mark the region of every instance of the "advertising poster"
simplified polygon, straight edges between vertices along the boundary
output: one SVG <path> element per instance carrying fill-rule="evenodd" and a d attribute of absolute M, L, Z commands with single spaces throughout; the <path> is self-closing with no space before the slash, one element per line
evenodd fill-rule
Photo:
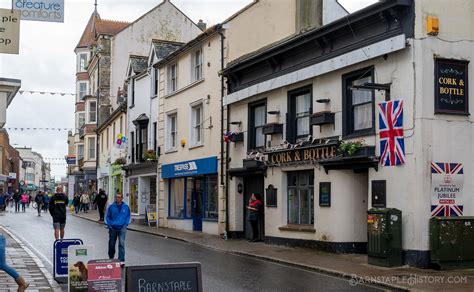
<path fill-rule="evenodd" d="M 122 278 L 120 262 L 118 259 L 114 259 L 110 260 L 105 259 L 103 260 L 92 260 L 88 262 L 88 291 L 102 291 L 117 292 L 122 291 Z"/>
<path fill-rule="evenodd" d="M 462 163 L 454 163 L 432 162 L 431 165 L 431 177 L 432 175 L 431 186 L 432 195 L 431 202 L 431 216 L 433 217 L 437 216 L 448 217 L 463 216 L 463 184 L 464 182 L 463 167 Z"/>
<path fill-rule="evenodd" d="M 94 247 L 89 245 L 77 245 L 75 246 L 70 246 L 68 249 L 69 258 L 68 261 L 68 291 L 72 292 L 77 291 L 88 291 L 88 262 L 94 258 Z"/>

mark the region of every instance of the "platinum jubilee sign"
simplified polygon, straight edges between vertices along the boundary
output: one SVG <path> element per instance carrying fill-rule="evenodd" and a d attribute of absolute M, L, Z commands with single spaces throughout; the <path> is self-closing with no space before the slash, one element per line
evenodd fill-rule
<path fill-rule="evenodd" d="M 64 0 L 40 0 L 36 1 L 32 0 L 14 0 L 14 9 L 20 10 L 21 20 L 41 21 L 52 22 L 64 22 Z"/>

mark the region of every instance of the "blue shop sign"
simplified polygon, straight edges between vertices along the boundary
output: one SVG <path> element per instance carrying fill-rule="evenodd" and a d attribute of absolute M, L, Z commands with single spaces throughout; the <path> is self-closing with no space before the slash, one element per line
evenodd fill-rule
<path fill-rule="evenodd" d="M 166 164 L 162 166 L 162 178 L 165 179 L 180 177 L 185 177 L 198 175 L 211 174 L 217 173 L 217 157 L 210 157 L 194 160 L 186 161 L 170 164 Z"/>

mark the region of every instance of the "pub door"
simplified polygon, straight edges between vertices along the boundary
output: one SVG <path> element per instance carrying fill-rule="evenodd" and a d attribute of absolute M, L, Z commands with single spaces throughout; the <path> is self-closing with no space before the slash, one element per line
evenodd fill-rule
<path fill-rule="evenodd" d="M 243 205 L 244 211 L 244 231 L 246 239 L 252 239 L 252 229 L 250 223 L 247 219 L 247 215 L 248 211 L 246 207 L 248 206 L 250 197 L 252 193 L 260 193 L 262 197 L 262 204 L 264 204 L 264 175 L 253 175 L 244 177 L 244 207 Z M 261 213 L 261 218 L 259 226 L 259 239 L 263 241 L 265 232 L 264 227 L 265 226 L 264 221 L 265 216 Z"/>

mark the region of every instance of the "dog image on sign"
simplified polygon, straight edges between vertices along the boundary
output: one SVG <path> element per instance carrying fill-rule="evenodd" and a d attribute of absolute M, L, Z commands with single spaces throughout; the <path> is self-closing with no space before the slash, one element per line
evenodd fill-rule
<path fill-rule="evenodd" d="M 94 256 L 94 251 L 93 246 L 78 245 L 74 246 L 70 246 L 68 249 L 69 260 L 68 261 L 68 291 L 88 291 L 88 269 L 87 264 Z"/>

